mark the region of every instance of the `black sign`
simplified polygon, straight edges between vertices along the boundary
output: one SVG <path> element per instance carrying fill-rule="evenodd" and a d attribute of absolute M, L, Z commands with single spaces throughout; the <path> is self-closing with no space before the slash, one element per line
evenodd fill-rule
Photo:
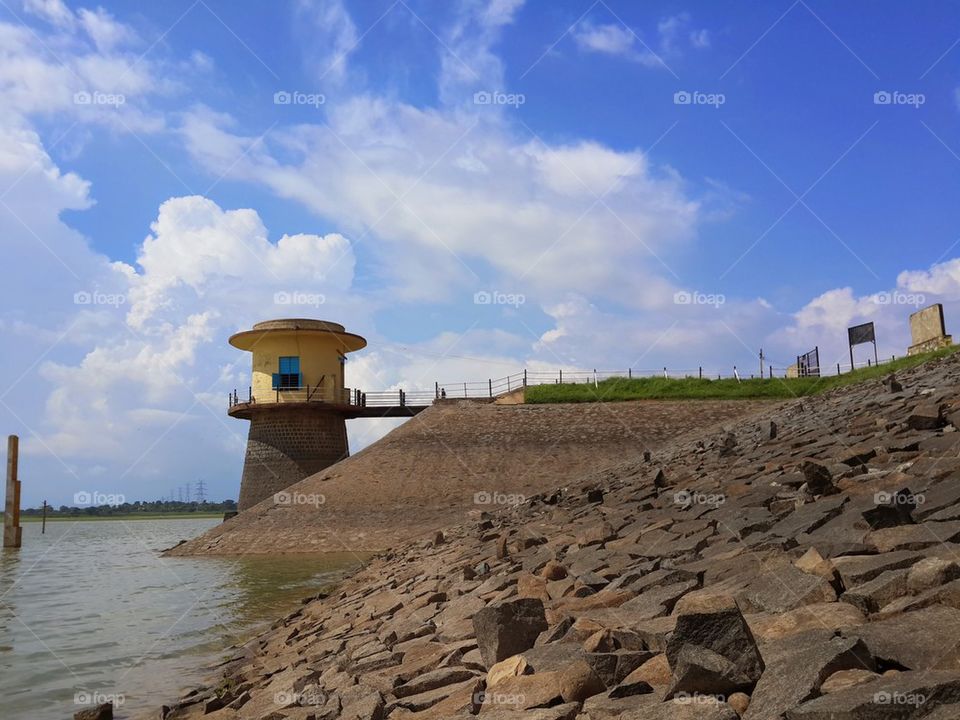
<path fill-rule="evenodd" d="M 874 326 L 873 322 L 870 322 L 848 328 L 848 339 L 850 347 L 860 344 L 871 342 L 876 342 Z"/>

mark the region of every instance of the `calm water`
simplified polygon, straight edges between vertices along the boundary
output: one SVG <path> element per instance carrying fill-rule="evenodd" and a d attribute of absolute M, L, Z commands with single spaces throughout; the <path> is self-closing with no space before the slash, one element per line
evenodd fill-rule
<path fill-rule="evenodd" d="M 299 600 L 338 578 L 361 559 L 350 554 L 285 558 L 161 558 L 158 552 L 217 524 L 218 519 L 70 522 L 48 523 L 46 535 L 41 535 L 39 523 L 24 523 L 22 549 L 1 551 L 0 560 L 0 696 L 3 700 L 2 718 L 64 719 L 83 707 L 83 695 L 124 696 L 116 716 L 125 718 L 155 707 L 211 676 L 211 667 L 224 657 L 226 648 L 245 639 L 298 604 Z"/>

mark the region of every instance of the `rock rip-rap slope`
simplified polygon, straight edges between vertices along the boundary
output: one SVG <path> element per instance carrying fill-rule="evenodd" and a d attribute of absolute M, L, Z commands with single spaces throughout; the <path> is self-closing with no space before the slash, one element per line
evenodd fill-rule
<path fill-rule="evenodd" d="M 558 720 L 649 719 L 772 720 L 952 719 L 960 716 L 960 365 L 952 358 L 905 372 L 894 382 L 873 382 L 781 406 L 736 423 L 731 432 L 711 432 L 667 444 L 647 460 L 632 460 L 590 476 L 563 492 L 542 493 L 517 508 L 477 516 L 429 540 L 412 542 L 376 558 L 329 597 L 311 600 L 240 649 L 219 685 L 194 691 L 163 712 L 166 718 L 433 719 L 465 718 Z"/>

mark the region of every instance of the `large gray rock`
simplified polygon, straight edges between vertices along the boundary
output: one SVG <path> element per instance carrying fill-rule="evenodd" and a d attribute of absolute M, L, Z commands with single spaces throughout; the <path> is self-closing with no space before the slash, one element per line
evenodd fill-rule
<path fill-rule="evenodd" d="M 738 720 L 738 714 L 726 703 L 713 698 L 697 696 L 689 698 L 680 698 L 653 705 L 645 705 L 641 708 L 625 712 L 619 715 L 620 720 Z"/>
<path fill-rule="evenodd" d="M 960 673 L 938 671 L 934 672 L 906 672 L 814 699 L 788 711 L 785 716 L 789 720 L 910 720 L 929 717 L 938 706 L 960 702 Z"/>
<path fill-rule="evenodd" d="M 484 663 L 487 668 L 500 661 L 533 647 L 539 634 L 548 629 L 543 603 L 540 599 L 525 598 L 489 605 L 473 615 L 473 625 L 479 649 Z"/>
<path fill-rule="evenodd" d="M 735 692 L 750 691 L 757 682 L 757 678 L 740 667 L 732 660 L 704 647 L 695 645 L 684 645 L 671 663 L 673 673 L 671 685 L 666 694 L 666 698 L 693 697 L 705 695 L 726 696 Z"/>
<path fill-rule="evenodd" d="M 840 600 L 850 603 L 866 614 L 872 614 L 877 612 L 883 607 L 894 600 L 908 594 L 907 577 L 909 571 L 905 569 L 884 572 L 876 578 L 843 593 Z"/>
<path fill-rule="evenodd" d="M 675 676 L 670 695 L 680 692 L 728 693 L 751 687 L 760 678 L 764 665 L 751 632 L 734 599 L 727 595 L 700 595 L 686 596 L 677 604 L 675 629 L 667 644 L 666 654 Z M 703 688 L 695 687 L 698 681 L 702 682 Z"/>
<path fill-rule="evenodd" d="M 841 670 L 874 670 L 874 661 L 865 644 L 856 638 L 834 637 L 828 630 L 814 630 L 778 642 L 763 646 L 763 654 L 766 667 L 752 694 L 744 720 L 778 720 L 785 711 L 818 696 L 823 682 L 834 673 Z"/>
<path fill-rule="evenodd" d="M 833 563 L 838 572 L 845 588 L 852 588 L 871 580 L 886 571 L 908 567 L 924 557 L 920 553 L 906 551 L 867 555 L 852 555 L 833 558 Z"/>
<path fill-rule="evenodd" d="M 761 574 L 741 593 L 737 593 L 737 598 L 747 612 L 756 611 L 785 612 L 801 606 L 832 601 L 836 600 L 836 592 L 830 583 L 823 577 L 805 572 L 788 562 L 764 565 Z"/>
<path fill-rule="evenodd" d="M 899 666 L 912 670 L 943 669 L 960 669 L 960 610 L 939 605 L 934 605 L 923 609 L 894 616 L 888 619 L 864 624 L 856 629 L 856 634 L 861 637 L 877 660 L 887 666 Z"/>

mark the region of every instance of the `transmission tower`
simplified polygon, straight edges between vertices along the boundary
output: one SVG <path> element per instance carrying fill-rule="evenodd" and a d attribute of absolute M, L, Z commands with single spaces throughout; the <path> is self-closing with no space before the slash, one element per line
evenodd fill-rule
<path fill-rule="evenodd" d="M 199 478 L 196 484 L 196 497 L 198 501 L 202 503 L 206 501 L 206 497 L 205 486 L 204 482 L 202 478 Z"/>

